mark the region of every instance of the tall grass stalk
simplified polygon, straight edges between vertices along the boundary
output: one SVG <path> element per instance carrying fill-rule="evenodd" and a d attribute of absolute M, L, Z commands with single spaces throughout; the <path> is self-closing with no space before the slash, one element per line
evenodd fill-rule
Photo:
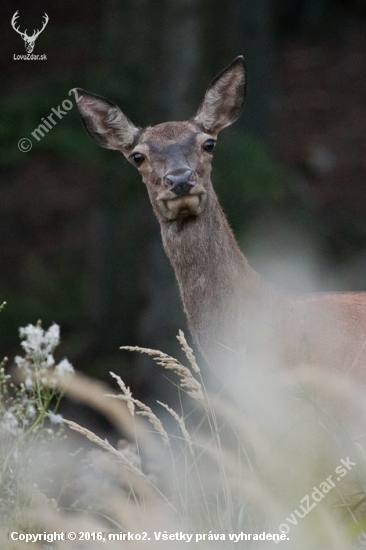
<path fill-rule="evenodd" d="M 285 373 L 275 374 L 257 397 L 257 405 L 251 413 L 229 396 L 215 397 L 209 394 L 192 350 L 181 331 L 178 340 L 187 358 L 188 366 L 157 350 L 129 346 L 123 349 L 147 354 L 162 367 L 171 371 L 179 378 L 180 412 L 162 402 L 157 403 L 169 417 L 137 400 L 118 374 L 110 373 L 121 393 L 96 391 L 96 383 L 84 377 L 80 379 L 79 390 L 70 390 L 73 396 L 92 403 L 128 435 L 129 440 L 115 446 L 74 421 L 62 420 L 68 427 L 86 437 L 96 448 L 84 454 L 85 465 L 75 487 L 69 487 L 69 499 L 63 508 L 50 506 L 49 499 L 34 507 L 33 520 L 41 529 L 82 531 L 147 532 L 151 540 L 147 543 L 134 541 L 133 548 L 160 549 L 162 542 L 155 539 L 155 532 L 172 534 L 180 532 L 193 534 L 191 546 L 202 548 L 277 548 L 283 545 L 292 550 L 356 549 L 362 547 L 366 525 L 366 444 L 366 406 L 362 392 L 350 379 L 302 366 Z M 229 539 L 231 534 L 280 533 L 280 525 L 287 526 L 288 540 L 277 544 L 269 541 L 243 540 L 236 543 Z M 98 550 L 109 545 L 95 540 L 79 547 Z M 333 480 L 327 492 L 319 493 L 328 478 Z M 124 549 L 126 541 L 115 541 L 112 547 Z M 170 540 L 169 548 L 181 547 L 181 541 Z M 207 539 L 196 542 L 196 536 L 204 534 Z M 313 506 L 306 514 L 307 497 Z M 349 465 L 341 475 L 339 469 L 344 463 Z M 214 534 L 226 539 L 210 540 Z M 123 422 L 116 421 L 119 409 Z M 150 429 L 141 423 L 144 419 L 149 423 Z"/>

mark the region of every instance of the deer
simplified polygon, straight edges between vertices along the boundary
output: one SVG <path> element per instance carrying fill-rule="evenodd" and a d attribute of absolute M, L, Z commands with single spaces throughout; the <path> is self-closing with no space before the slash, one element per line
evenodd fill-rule
<path fill-rule="evenodd" d="M 210 84 L 195 115 L 187 121 L 171 121 L 143 128 L 134 125 L 115 103 L 79 88 L 74 89 L 78 110 L 87 132 L 101 147 L 119 151 L 140 173 L 147 190 L 152 207 L 160 226 L 163 246 L 175 273 L 190 332 L 204 358 L 214 369 L 225 373 L 232 360 L 255 369 L 269 363 L 281 369 L 290 369 L 298 365 L 309 365 L 336 372 L 345 377 L 352 376 L 364 384 L 366 376 L 366 292 L 297 293 L 281 289 L 265 280 L 252 268 L 237 242 L 221 207 L 211 181 L 211 165 L 218 134 L 238 119 L 243 109 L 247 90 L 246 64 L 243 56 L 238 56 Z"/>
<path fill-rule="evenodd" d="M 14 30 L 21 36 L 25 43 L 25 48 L 27 53 L 32 53 L 35 45 L 35 41 L 44 29 L 48 23 L 49 19 L 48 15 L 44 12 L 44 19 L 42 27 L 40 30 L 34 30 L 32 36 L 27 36 L 27 30 L 21 32 L 16 26 L 16 21 L 19 16 L 19 10 L 17 10 L 12 17 L 11 24 Z"/>

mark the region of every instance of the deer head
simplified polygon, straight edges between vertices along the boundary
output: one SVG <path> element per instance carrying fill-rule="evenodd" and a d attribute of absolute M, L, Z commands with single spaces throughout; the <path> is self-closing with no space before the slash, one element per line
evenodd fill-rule
<path fill-rule="evenodd" d="M 161 223 L 176 222 L 180 225 L 186 221 L 198 218 L 204 210 L 211 190 L 210 176 L 212 156 L 218 133 L 238 118 L 244 105 L 246 86 L 246 74 L 244 58 L 239 56 L 215 78 L 207 90 L 203 100 L 195 116 L 187 121 L 181 122 L 167 122 L 143 129 L 135 126 L 116 105 L 102 98 L 78 88 L 74 90 L 77 98 L 77 106 L 85 127 L 93 139 L 103 147 L 121 151 L 130 163 L 138 169 L 147 188 L 153 208 Z"/>
<path fill-rule="evenodd" d="M 20 34 L 25 43 L 25 48 L 28 53 L 32 53 L 34 48 L 35 42 L 39 35 L 45 28 L 49 20 L 48 15 L 44 12 L 44 19 L 42 28 L 39 30 L 34 30 L 33 35 L 28 37 L 26 29 L 23 34 L 16 26 L 16 20 L 19 16 L 17 10 L 12 19 L 11 24 L 14 30 Z"/>

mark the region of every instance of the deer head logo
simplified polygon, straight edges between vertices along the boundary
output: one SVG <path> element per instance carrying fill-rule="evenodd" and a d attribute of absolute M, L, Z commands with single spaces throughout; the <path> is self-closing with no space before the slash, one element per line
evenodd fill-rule
<path fill-rule="evenodd" d="M 25 48 L 28 53 L 32 53 L 34 48 L 35 42 L 39 35 L 43 31 L 47 24 L 49 20 L 48 15 L 44 12 L 44 19 L 42 28 L 39 30 L 34 30 L 32 36 L 27 36 L 27 30 L 21 32 L 16 26 L 16 20 L 19 16 L 17 10 L 11 19 L 11 24 L 14 30 L 20 34 L 25 43 Z"/>

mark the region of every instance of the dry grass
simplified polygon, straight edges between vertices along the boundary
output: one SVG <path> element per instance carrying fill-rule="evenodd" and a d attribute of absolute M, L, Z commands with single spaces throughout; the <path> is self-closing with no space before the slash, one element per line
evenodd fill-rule
<path fill-rule="evenodd" d="M 144 353 L 152 357 L 156 363 L 166 369 L 174 372 L 180 379 L 180 387 L 191 397 L 200 401 L 204 401 L 201 384 L 194 378 L 190 370 L 174 358 L 160 351 L 147 348 L 143 348 L 136 346 L 123 346 L 122 349 Z M 187 353 L 187 357 L 190 363 L 196 372 L 199 372 L 192 350 L 188 346 L 181 330 L 178 338 L 182 346 L 183 350 Z"/>
<path fill-rule="evenodd" d="M 87 379 L 77 378 L 79 385 L 72 388 L 73 396 L 96 406 L 135 442 L 135 446 L 124 444 L 117 448 L 74 422 L 65 421 L 69 427 L 81 433 L 101 449 L 88 454 L 91 466 L 73 487 L 78 506 L 72 505 L 67 511 L 52 509 L 46 499 L 35 504 L 32 514 L 39 531 L 90 531 L 148 533 L 150 542 L 134 541 L 133 548 L 161 549 L 162 541 L 155 541 L 154 532 L 181 532 L 194 534 L 190 545 L 202 548 L 279 548 L 271 541 L 231 542 L 227 536 L 231 533 L 279 533 L 279 526 L 286 524 L 289 528 L 286 548 L 300 550 L 351 550 L 362 547 L 363 531 L 366 527 L 366 443 L 366 404 L 362 391 L 350 379 L 306 367 L 273 377 L 264 395 L 258 395 L 260 414 L 249 415 L 233 399 L 215 398 L 207 395 L 193 352 L 181 332 L 177 338 L 186 354 L 190 369 L 163 352 L 137 347 L 124 347 L 129 350 L 148 354 L 161 366 L 174 372 L 180 380 L 180 390 L 192 399 L 179 414 L 163 403 L 158 402 L 176 420 L 177 430 L 170 431 L 152 409 L 135 399 L 120 377 L 111 373 L 122 393 L 110 396 L 106 387 Z M 330 475 L 334 483 L 317 503 L 311 495 Z M 196 534 L 225 534 L 226 541 L 195 541 Z M 108 548 L 111 543 L 91 541 L 77 545 L 88 550 Z M 1 549 L 26 548 L 21 544 L 4 540 Z M 52 549 L 77 548 L 67 541 L 53 544 Z M 342 475 L 335 474 L 343 459 L 351 465 Z M 136 414 L 144 417 L 155 428 L 152 434 L 141 418 L 137 424 Z M 306 494 L 314 507 L 305 515 Z M 181 542 L 167 541 L 167 548 L 181 547 Z M 125 548 L 126 541 L 113 542 L 113 548 Z M 32 548 L 43 548 L 33 542 Z"/>

